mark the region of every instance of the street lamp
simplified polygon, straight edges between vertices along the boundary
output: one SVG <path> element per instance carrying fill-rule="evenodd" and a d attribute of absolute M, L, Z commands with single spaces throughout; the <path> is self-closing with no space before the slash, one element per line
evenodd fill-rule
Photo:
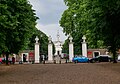
<path fill-rule="evenodd" d="M 42 56 L 42 39 L 43 35 L 41 33 L 40 38 L 40 63 L 41 63 L 43 59 Z"/>
<path fill-rule="evenodd" d="M 42 52 L 42 39 L 43 35 L 41 33 L 40 37 L 40 41 L 41 49 L 41 54 Z"/>

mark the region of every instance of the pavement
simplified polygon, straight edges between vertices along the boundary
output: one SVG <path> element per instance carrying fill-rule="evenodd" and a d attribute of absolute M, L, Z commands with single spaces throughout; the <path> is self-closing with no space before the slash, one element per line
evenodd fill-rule
<path fill-rule="evenodd" d="M 73 64 L 75 63 L 52 64 L 17 64 L 7 66 L 5 65 L 0 65 L 0 84 L 120 84 L 120 63 L 115 63 L 115 64 L 107 62 L 103 62 L 105 63 L 81 63 Z"/>

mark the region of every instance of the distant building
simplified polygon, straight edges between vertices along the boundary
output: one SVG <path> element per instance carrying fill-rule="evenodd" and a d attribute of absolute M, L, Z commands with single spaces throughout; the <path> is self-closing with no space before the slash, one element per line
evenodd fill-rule
<path fill-rule="evenodd" d="M 55 54 L 53 55 L 61 55 L 62 53 L 62 46 L 63 42 L 59 40 L 61 39 L 60 38 L 59 31 L 57 33 L 57 41 L 54 41 L 55 49 Z"/>
<path fill-rule="evenodd" d="M 90 58 L 97 57 L 95 56 L 101 55 L 105 55 L 110 53 L 106 51 L 108 50 L 106 49 L 88 49 L 87 52 L 87 57 Z"/>
<path fill-rule="evenodd" d="M 34 50 L 24 50 L 20 52 L 19 53 L 19 58 L 18 56 L 16 61 L 21 61 L 26 62 L 24 61 L 28 62 L 29 60 L 29 62 L 34 60 L 35 56 L 34 58 L 35 54 L 34 56 Z"/>

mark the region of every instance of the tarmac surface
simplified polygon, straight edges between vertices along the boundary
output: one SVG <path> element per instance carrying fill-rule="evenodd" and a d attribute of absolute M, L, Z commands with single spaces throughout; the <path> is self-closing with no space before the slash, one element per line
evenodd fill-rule
<path fill-rule="evenodd" d="M 0 84 L 120 84 L 120 63 L 112 64 L 114 63 L 77 63 L 79 64 L 69 63 L 65 64 L 61 63 L 63 64 L 18 64 L 6 66 L 7 65 L 0 65 Z"/>

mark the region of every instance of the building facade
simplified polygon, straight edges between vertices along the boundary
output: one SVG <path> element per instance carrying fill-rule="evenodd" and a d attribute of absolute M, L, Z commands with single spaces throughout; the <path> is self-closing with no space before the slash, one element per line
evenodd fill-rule
<path fill-rule="evenodd" d="M 63 44 L 61 40 L 60 42 L 60 38 L 59 31 L 57 33 L 57 41 L 54 41 L 55 48 L 55 52 L 54 55 L 61 55 L 62 53 L 62 44 Z"/>
<path fill-rule="evenodd" d="M 97 57 L 95 56 L 102 55 L 106 55 L 111 53 L 107 52 L 107 49 L 88 49 L 87 52 L 87 57 L 90 58 Z"/>

